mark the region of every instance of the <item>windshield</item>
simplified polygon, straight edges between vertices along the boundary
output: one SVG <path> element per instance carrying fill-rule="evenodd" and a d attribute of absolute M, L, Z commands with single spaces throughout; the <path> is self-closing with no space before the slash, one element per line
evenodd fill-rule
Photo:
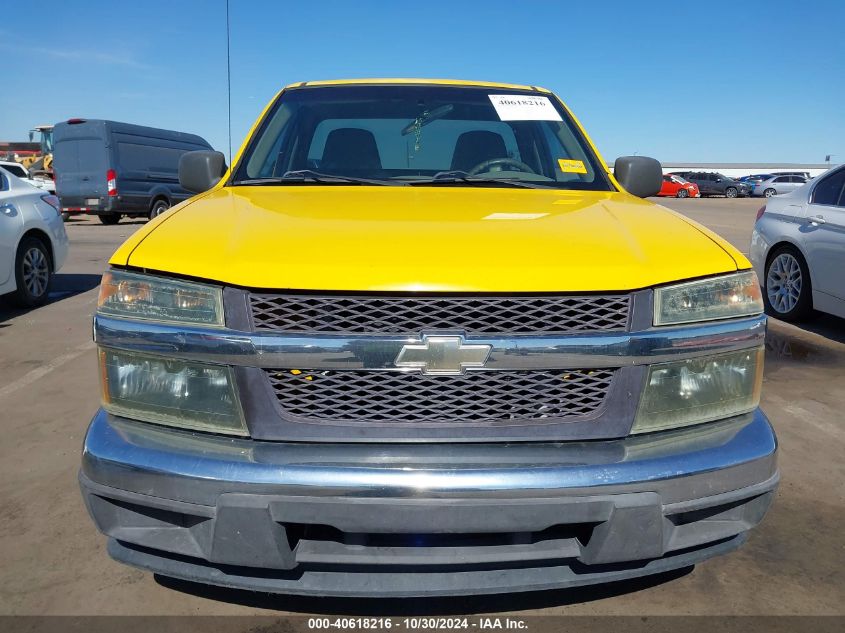
<path fill-rule="evenodd" d="M 535 92 L 471 87 L 402 85 L 386 86 L 358 86 L 312 87 L 286 90 L 266 115 L 236 168 L 230 185 L 289 184 L 392 184 L 478 186 L 487 185 L 544 187 L 566 189 L 613 190 L 598 160 L 569 116 L 553 96 Z"/>
<path fill-rule="evenodd" d="M 43 154 L 48 154 L 53 152 L 53 133 L 52 129 L 48 130 L 41 130 L 41 149 Z"/>

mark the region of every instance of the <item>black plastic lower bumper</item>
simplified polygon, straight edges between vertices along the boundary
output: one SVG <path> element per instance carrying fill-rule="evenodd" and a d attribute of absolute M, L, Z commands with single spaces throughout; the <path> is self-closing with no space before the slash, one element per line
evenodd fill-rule
<path fill-rule="evenodd" d="M 80 482 L 87 507 L 98 528 L 110 538 L 110 553 L 118 560 L 165 575 L 233 587 L 297 594 L 371 596 L 470 594 L 536 590 L 620 580 L 687 566 L 737 547 L 768 510 L 778 482 L 775 436 L 763 413 L 758 412 L 707 426 L 607 442 L 446 447 L 416 446 L 316 446 L 261 442 L 171 431 L 98 413 L 88 432 Z"/>
<path fill-rule="evenodd" d="M 546 564 L 503 566 L 478 565 L 467 568 L 432 567 L 423 570 L 400 567 L 374 569 L 365 565 L 337 568 L 303 567 L 287 571 L 213 564 L 201 559 L 169 554 L 109 539 L 108 551 L 114 559 L 133 566 L 174 578 L 232 588 L 298 595 L 361 597 L 399 597 L 489 594 L 556 589 L 626 580 L 687 567 L 712 557 L 734 551 L 746 541 L 746 533 L 702 546 L 679 551 L 648 561 L 587 566 L 575 561 L 553 561 Z"/>

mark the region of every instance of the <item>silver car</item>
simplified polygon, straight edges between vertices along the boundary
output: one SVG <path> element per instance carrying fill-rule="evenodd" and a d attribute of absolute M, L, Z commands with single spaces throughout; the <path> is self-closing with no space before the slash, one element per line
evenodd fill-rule
<path fill-rule="evenodd" d="M 59 209 L 59 201 L 57 197 L 37 188 L 0 167 L 0 295 L 9 294 L 13 302 L 26 309 L 42 305 L 47 302 L 53 274 L 60 269 L 65 260 L 68 248 L 68 239 Z"/>
<path fill-rule="evenodd" d="M 791 193 L 769 200 L 758 212 L 750 248 L 750 257 L 763 286 L 763 295 L 768 313 L 785 320 L 796 321 L 808 316 L 813 309 L 845 318 L 845 205 L 845 165 L 832 169 Z"/>
<path fill-rule="evenodd" d="M 785 194 L 794 191 L 808 182 L 806 177 L 795 175 L 772 175 L 771 177 L 757 182 L 752 182 L 752 196 L 772 197 L 772 196 Z"/>

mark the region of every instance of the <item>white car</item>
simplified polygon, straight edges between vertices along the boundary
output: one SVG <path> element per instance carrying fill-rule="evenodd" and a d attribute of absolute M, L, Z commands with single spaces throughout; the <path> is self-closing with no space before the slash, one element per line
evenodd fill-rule
<path fill-rule="evenodd" d="M 0 168 L 4 169 L 10 173 L 30 184 L 38 188 L 49 192 L 55 194 L 55 185 L 54 181 L 48 178 L 38 177 L 33 177 L 29 172 L 26 167 L 19 163 L 12 161 L 0 161 Z"/>
<path fill-rule="evenodd" d="M 809 181 L 807 177 L 796 175 L 772 175 L 772 176 L 754 183 L 752 189 L 752 196 L 769 198 L 778 195 L 789 193 L 801 187 Z"/>
<path fill-rule="evenodd" d="M 785 320 L 796 321 L 808 316 L 813 309 L 845 318 L 845 164 L 832 169 L 791 193 L 770 198 L 758 212 L 751 240 L 750 258 L 760 278 L 767 310 L 772 315 Z"/>
<path fill-rule="evenodd" d="M 46 303 L 53 274 L 60 269 L 66 258 L 68 247 L 68 239 L 60 212 L 60 204 L 57 197 L 34 187 L 0 167 L 0 296 L 13 292 L 12 301 L 23 307 L 33 307 Z"/>

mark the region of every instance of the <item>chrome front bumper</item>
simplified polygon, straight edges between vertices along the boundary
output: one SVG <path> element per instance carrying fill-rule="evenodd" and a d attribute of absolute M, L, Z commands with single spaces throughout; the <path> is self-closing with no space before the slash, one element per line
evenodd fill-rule
<path fill-rule="evenodd" d="M 383 596 L 487 593 L 534 590 L 606 582 L 686 566 L 737 547 L 768 510 L 778 480 L 775 435 L 760 410 L 728 420 L 674 431 L 616 440 L 556 443 L 439 445 L 421 444 L 317 444 L 266 442 L 175 431 L 97 413 L 86 436 L 80 480 L 87 507 L 100 530 L 110 537 L 110 553 L 121 561 L 167 575 L 232 587 L 301 594 Z"/>

